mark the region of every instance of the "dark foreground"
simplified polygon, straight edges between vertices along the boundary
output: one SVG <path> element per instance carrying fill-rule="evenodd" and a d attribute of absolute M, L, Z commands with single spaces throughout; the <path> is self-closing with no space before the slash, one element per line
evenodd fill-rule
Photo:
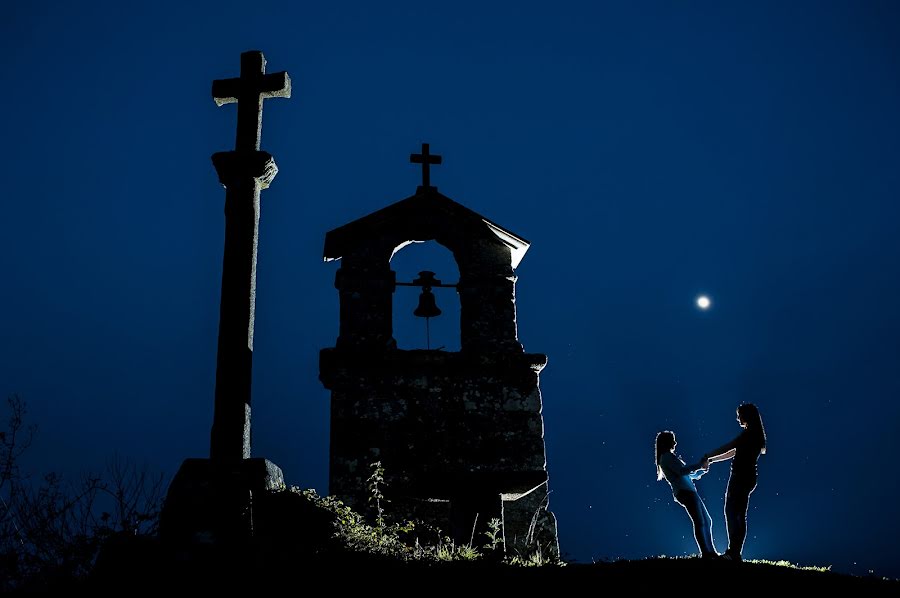
<path fill-rule="evenodd" d="M 521 567 L 483 561 L 427 564 L 356 554 L 309 555 L 251 554 L 225 556 L 211 552 L 200 558 L 162 552 L 158 546 L 148 545 L 142 547 L 128 546 L 102 559 L 86 589 L 108 590 L 128 587 L 144 589 L 228 589 L 243 588 L 260 590 L 297 589 L 386 592 L 399 595 L 490 590 L 574 592 L 610 590 L 628 592 L 654 591 L 679 593 L 689 589 L 705 593 L 723 594 L 801 590 L 805 593 L 900 595 L 900 581 L 873 577 L 861 577 L 758 563 L 707 562 L 694 558 L 664 558 L 591 564 L 550 565 L 539 567 Z"/>

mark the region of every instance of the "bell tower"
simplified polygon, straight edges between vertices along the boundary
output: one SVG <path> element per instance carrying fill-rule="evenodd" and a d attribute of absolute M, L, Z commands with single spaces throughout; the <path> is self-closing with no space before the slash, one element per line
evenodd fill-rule
<path fill-rule="evenodd" d="M 525 352 L 517 337 L 515 301 L 515 269 L 529 247 L 529 242 L 438 192 L 430 183 L 430 165 L 442 163 L 423 143 L 422 152 L 411 156 L 409 161 L 423 165 L 423 182 L 414 195 L 327 233 L 323 259 L 341 261 L 335 280 L 340 302 L 340 327 L 336 346 L 320 351 L 320 379 L 331 392 L 330 493 L 362 511 L 368 505 L 366 482 L 373 462 L 380 461 L 384 469 L 389 515 L 423 520 L 466 544 L 476 528 L 476 538 L 492 518 L 501 520 L 507 553 L 524 555 L 539 548 L 544 555 L 559 553 L 555 518 L 548 508 L 548 485 L 539 376 L 547 361 L 546 355 Z M 402 285 L 422 288 L 416 315 L 429 319 L 441 315 L 431 291 L 436 286 L 455 286 L 460 300 L 460 352 L 398 349 L 393 336 L 392 294 Z M 433 240 L 451 251 L 459 270 L 458 283 L 444 283 L 425 270 L 412 282 L 398 281 L 390 266 L 391 256 L 409 243 Z"/>

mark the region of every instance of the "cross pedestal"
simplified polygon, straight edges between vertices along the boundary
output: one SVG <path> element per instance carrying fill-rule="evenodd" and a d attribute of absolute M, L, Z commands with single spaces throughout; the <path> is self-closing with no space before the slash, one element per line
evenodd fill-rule
<path fill-rule="evenodd" d="M 279 467 L 266 459 L 254 458 L 231 462 L 222 462 L 211 459 L 189 458 L 184 461 L 170 485 L 160 519 L 160 535 L 164 542 L 181 547 L 196 548 L 213 545 L 225 548 L 240 548 L 259 531 L 254 520 L 254 506 L 263 494 L 284 489 L 283 473 Z"/>

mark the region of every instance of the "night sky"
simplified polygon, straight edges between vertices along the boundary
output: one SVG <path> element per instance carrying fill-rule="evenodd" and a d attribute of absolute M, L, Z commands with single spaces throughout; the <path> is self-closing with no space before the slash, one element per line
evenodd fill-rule
<path fill-rule="evenodd" d="M 262 147 L 274 155 L 281 171 L 262 199 L 254 368 L 254 453 L 279 463 L 290 483 L 327 492 L 329 394 L 318 380 L 318 351 L 334 344 L 338 328 L 337 264 L 321 261 L 325 232 L 415 193 L 421 174 L 407 159 L 425 141 L 445 160 L 431 175 L 441 192 L 533 242 L 517 271 L 518 332 L 526 350 L 550 355 L 541 379 L 551 496 L 564 554 L 579 561 L 696 553 L 688 518 L 655 475 L 652 442 L 657 430 L 674 429 L 686 461 L 736 436 L 735 407 L 746 400 L 759 405 L 770 438 L 750 512 L 745 558 L 787 559 L 857 573 L 900 577 L 897 453 L 900 402 L 900 4 L 893 2 L 749 2 L 493 3 L 47 2 L 7 2 L 0 26 L 0 206 L 0 395 L 21 394 L 40 430 L 26 465 L 34 471 L 99 469 L 115 452 L 173 474 L 183 458 L 207 456 L 213 401 L 225 196 L 208 156 L 233 147 L 236 111 L 210 99 L 211 80 L 237 76 L 241 51 L 263 49 L 270 71 L 288 70 L 294 97 L 266 101 Z M 431 243 L 405 248 L 392 262 L 402 281 L 427 268 L 449 283 L 458 276 L 448 251 Z M 700 482 L 720 551 L 727 546 L 722 504 L 729 464 L 722 463 Z M 415 290 L 396 291 L 395 335 L 402 349 L 424 347 L 423 321 L 411 316 Z M 459 343 L 452 290 L 436 294 L 445 315 L 432 326 L 432 343 L 453 350 Z M 708 312 L 694 305 L 701 292 L 713 299 Z"/>

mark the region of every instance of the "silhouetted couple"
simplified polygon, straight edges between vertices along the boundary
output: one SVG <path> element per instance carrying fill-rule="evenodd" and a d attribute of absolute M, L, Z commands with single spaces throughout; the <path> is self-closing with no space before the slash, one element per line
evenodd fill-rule
<path fill-rule="evenodd" d="M 718 558 L 711 534 L 712 521 L 704 503 L 693 482 L 707 472 L 710 463 L 732 459 L 731 472 L 725 496 L 725 514 L 729 545 L 722 558 L 735 561 L 741 561 L 742 548 L 747 534 L 747 513 L 750 494 L 755 490 L 757 482 L 757 462 L 759 455 L 766 453 L 766 436 L 758 409 L 754 404 L 742 404 L 737 409 L 737 420 L 743 431 L 731 441 L 706 454 L 694 465 L 688 466 L 673 453 L 677 444 L 674 433 L 670 431 L 659 432 L 656 437 L 656 450 L 657 480 L 666 479 L 671 487 L 675 501 L 684 507 L 692 520 L 695 538 L 703 558 Z"/>

